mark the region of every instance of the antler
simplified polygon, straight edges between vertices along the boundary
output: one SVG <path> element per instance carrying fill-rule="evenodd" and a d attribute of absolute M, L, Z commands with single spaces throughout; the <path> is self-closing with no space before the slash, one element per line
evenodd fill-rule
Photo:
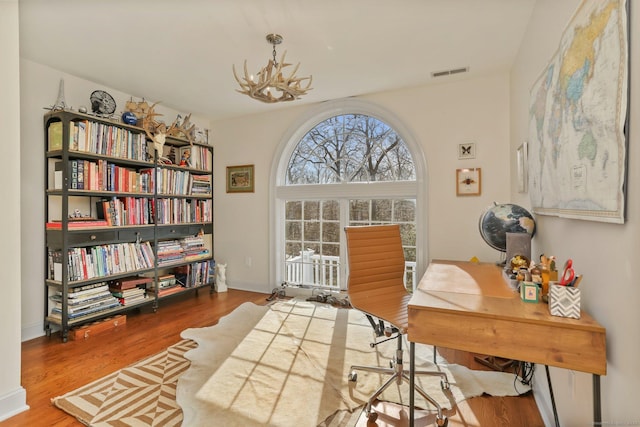
<path fill-rule="evenodd" d="M 255 81 L 249 76 L 247 69 L 247 61 L 244 62 L 244 76 L 241 80 L 238 76 L 234 65 L 232 66 L 235 79 L 243 90 L 236 90 L 239 92 L 266 103 L 273 103 L 283 101 L 290 101 L 296 99 L 305 94 L 309 90 L 311 90 L 312 76 L 299 78 L 295 75 L 301 63 L 296 65 L 291 73 L 288 77 L 284 76 L 282 70 L 292 64 L 285 63 L 286 50 L 283 54 L 279 63 L 275 64 L 273 60 L 269 60 L 267 66 L 260 71 L 257 76 L 259 80 Z M 273 94 L 274 89 L 283 93 L 277 98 Z M 306 79 L 308 81 L 304 87 L 302 84 Z"/>

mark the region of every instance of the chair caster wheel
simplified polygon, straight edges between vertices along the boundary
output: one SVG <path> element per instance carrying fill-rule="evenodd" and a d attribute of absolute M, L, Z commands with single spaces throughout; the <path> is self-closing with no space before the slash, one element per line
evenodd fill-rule
<path fill-rule="evenodd" d="M 354 371 L 352 371 L 348 376 L 348 380 L 351 382 L 356 382 L 357 380 L 357 373 Z"/>
<path fill-rule="evenodd" d="M 445 416 L 441 417 L 436 417 L 436 425 L 439 427 L 447 427 L 448 425 L 448 418 Z"/>

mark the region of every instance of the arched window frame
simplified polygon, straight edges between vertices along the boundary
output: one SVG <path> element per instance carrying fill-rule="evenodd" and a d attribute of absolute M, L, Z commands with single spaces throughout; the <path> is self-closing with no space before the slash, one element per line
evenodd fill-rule
<path fill-rule="evenodd" d="M 284 200 L 290 199 L 313 200 L 337 197 L 346 198 L 369 197 L 394 198 L 405 197 L 416 198 L 416 266 L 419 277 L 424 273 L 428 260 L 428 231 L 427 165 L 421 146 L 408 127 L 394 114 L 378 105 L 364 100 L 351 98 L 323 103 L 307 112 L 286 132 L 277 148 L 273 158 L 270 176 L 270 185 L 271 197 L 269 197 L 270 227 L 270 283 L 279 284 L 284 276 L 282 255 L 284 251 Z M 344 114 L 361 114 L 371 116 L 388 124 L 404 141 L 413 159 L 415 170 L 416 180 L 411 182 L 377 182 L 371 185 L 364 185 L 360 183 L 350 183 L 286 185 L 285 178 L 291 155 L 302 138 L 314 127 L 328 118 Z M 342 241 L 340 251 L 343 254 L 347 252 Z M 345 216 L 349 213 L 342 211 L 341 215 Z M 341 218 L 345 223 L 347 218 Z"/>

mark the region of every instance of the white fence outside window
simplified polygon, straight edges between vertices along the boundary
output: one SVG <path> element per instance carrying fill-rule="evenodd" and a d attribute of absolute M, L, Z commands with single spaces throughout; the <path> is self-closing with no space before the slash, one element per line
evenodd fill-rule
<path fill-rule="evenodd" d="M 319 287 L 335 290 L 339 290 L 341 281 L 340 272 L 340 258 L 337 256 L 323 256 L 315 254 L 313 250 L 304 250 L 300 255 L 289 258 L 285 261 L 285 280 L 286 284 Z M 416 262 L 405 261 L 405 285 L 409 283 L 415 286 L 416 282 Z"/>

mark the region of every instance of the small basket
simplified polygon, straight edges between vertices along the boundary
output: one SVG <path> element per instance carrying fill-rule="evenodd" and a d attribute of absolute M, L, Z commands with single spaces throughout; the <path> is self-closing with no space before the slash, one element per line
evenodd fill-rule
<path fill-rule="evenodd" d="M 551 315 L 579 319 L 581 310 L 580 303 L 580 288 L 566 286 L 550 283 L 549 288 L 549 307 Z"/>

